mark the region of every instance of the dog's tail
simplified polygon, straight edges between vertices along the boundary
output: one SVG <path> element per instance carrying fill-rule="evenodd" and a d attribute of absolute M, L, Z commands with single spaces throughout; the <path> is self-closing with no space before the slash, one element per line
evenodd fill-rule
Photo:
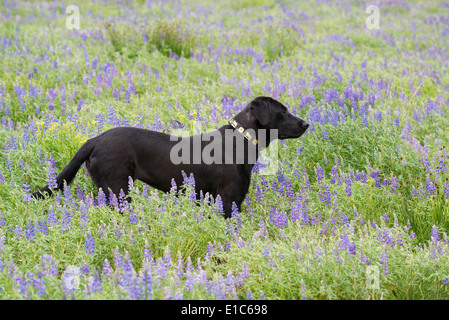
<path fill-rule="evenodd" d="M 75 155 L 69 163 L 61 172 L 56 179 L 57 186 L 54 190 L 62 190 L 64 185 L 64 181 L 66 181 L 67 185 L 71 183 L 75 177 L 79 169 L 84 162 L 88 159 L 92 152 L 94 148 L 95 144 L 95 138 L 89 140 L 77 151 Z M 48 185 L 33 193 L 32 196 L 33 198 L 40 199 L 44 198 L 44 192 L 51 196 L 53 192 Z"/>

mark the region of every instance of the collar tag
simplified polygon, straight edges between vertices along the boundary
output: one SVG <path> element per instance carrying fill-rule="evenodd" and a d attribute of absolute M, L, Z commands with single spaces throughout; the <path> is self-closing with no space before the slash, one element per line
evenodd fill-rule
<path fill-rule="evenodd" d="M 252 135 L 248 132 L 247 131 L 244 135 L 245 128 L 240 125 L 234 118 L 230 118 L 232 119 L 229 119 L 228 123 L 248 140 L 252 145 L 256 146 L 258 142 L 258 140 L 252 137 Z"/>

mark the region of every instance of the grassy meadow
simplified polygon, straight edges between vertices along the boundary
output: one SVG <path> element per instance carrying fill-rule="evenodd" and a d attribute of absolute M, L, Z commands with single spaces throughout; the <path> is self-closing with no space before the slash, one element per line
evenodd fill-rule
<path fill-rule="evenodd" d="M 1 1 L 0 9 L 0 300 L 30 299 L 284 299 L 384 299 L 449 299 L 449 92 L 449 1 L 380 1 L 372 3 L 379 8 L 379 29 L 367 29 L 366 3 L 358 1 L 229 0 L 219 1 L 78 1 L 80 29 L 67 28 L 74 15 L 63 1 Z M 37 202 L 29 195 L 52 181 L 86 140 L 116 126 L 134 126 L 168 133 L 189 134 L 200 128 L 205 132 L 220 127 L 258 95 L 271 96 L 286 105 L 292 113 L 310 122 L 309 130 L 299 139 L 278 141 L 278 167 L 273 174 L 263 174 L 257 164 L 253 170 L 251 186 L 241 211 L 234 211 L 231 219 L 223 219 L 220 201 L 203 194 L 195 201 L 189 195 L 194 181 L 189 179 L 166 195 L 139 181 L 129 182 L 133 203 L 127 204 L 121 197 L 106 199 L 96 188 L 83 165 L 73 183 L 57 195 Z"/>

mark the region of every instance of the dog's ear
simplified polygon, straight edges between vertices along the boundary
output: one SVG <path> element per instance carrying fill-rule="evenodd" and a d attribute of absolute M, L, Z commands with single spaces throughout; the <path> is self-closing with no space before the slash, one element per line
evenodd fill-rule
<path fill-rule="evenodd" d="M 265 126 L 269 124 L 270 118 L 270 105 L 267 101 L 259 100 L 256 99 L 251 102 L 250 107 L 254 115 L 261 126 Z"/>

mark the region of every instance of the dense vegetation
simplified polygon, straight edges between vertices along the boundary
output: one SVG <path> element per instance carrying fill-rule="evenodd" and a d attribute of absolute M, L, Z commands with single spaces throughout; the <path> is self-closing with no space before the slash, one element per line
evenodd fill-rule
<path fill-rule="evenodd" d="M 377 3 L 380 11 L 380 29 L 367 29 L 365 5 L 357 1 L 173 1 L 100 2 L 78 1 L 81 29 L 66 29 L 67 15 L 60 2 L 4 1 L 0 5 L 0 299 L 448 299 L 449 277 L 448 244 L 449 212 L 448 158 L 449 129 L 449 4 L 438 1 L 394 1 Z M 285 104 L 292 112 L 312 123 L 303 138 L 278 142 L 279 168 L 274 174 L 266 174 L 256 165 L 250 190 L 241 212 L 234 211 L 232 219 L 222 219 L 220 200 L 203 195 L 197 202 L 189 194 L 195 179 L 189 179 L 166 195 L 138 181 L 130 182 L 133 203 L 127 204 L 121 197 L 108 199 L 95 188 L 83 166 L 74 182 L 57 196 L 36 202 L 29 195 L 54 179 L 87 139 L 115 126 L 132 126 L 180 134 L 211 130 L 220 126 L 258 95 L 271 96 Z M 378 270 L 378 286 L 372 286 L 370 270 Z"/>

